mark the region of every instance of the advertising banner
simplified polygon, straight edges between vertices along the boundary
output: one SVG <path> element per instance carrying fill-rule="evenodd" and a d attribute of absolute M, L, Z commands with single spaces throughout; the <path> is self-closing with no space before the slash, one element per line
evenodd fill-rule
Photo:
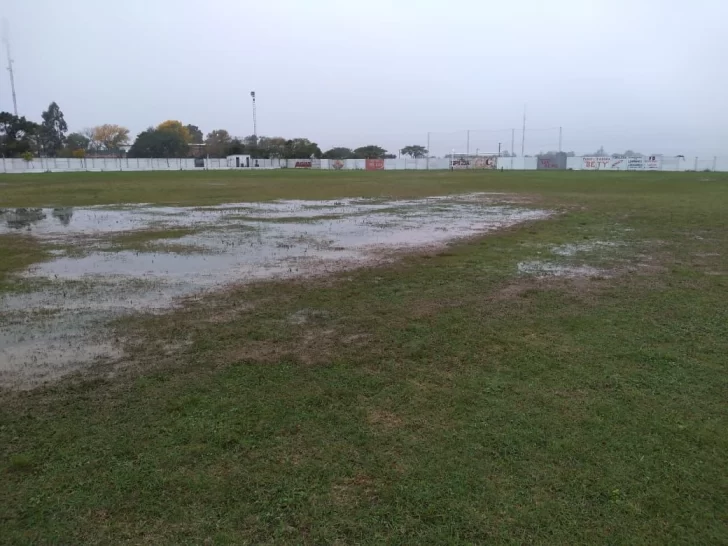
<path fill-rule="evenodd" d="M 582 169 L 587 170 L 621 170 L 626 169 L 627 164 L 625 159 L 617 158 L 613 158 L 606 156 L 586 156 L 582 158 Z"/>
<path fill-rule="evenodd" d="M 556 155 L 541 156 L 537 158 L 537 170 L 541 170 L 566 169 L 567 158 L 565 153 L 561 153 Z"/>
<path fill-rule="evenodd" d="M 657 155 L 647 156 L 646 169 L 651 170 L 661 170 L 662 166 L 662 156 Z"/>
<path fill-rule="evenodd" d="M 293 168 L 302 169 L 321 169 L 321 159 L 296 159 L 294 160 L 288 160 L 288 166 Z"/>
<path fill-rule="evenodd" d="M 630 157 L 626 159 L 627 163 L 627 170 L 645 170 L 646 166 L 645 158 L 641 157 Z"/>
<path fill-rule="evenodd" d="M 384 159 L 366 159 L 365 168 L 368 171 L 380 170 L 384 170 Z"/>
<path fill-rule="evenodd" d="M 330 169 L 337 170 L 342 170 L 346 167 L 346 162 L 343 160 L 338 159 L 336 160 L 331 160 L 329 161 L 329 165 Z"/>
<path fill-rule="evenodd" d="M 479 156 L 474 158 L 471 162 L 471 169 L 495 169 L 497 165 L 497 156 Z"/>
<path fill-rule="evenodd" d="M 451 160 L 451 169 L 456 170 L 471 169 L 471 162 L 469 159 L 459 158 L 457 159 Z"/>

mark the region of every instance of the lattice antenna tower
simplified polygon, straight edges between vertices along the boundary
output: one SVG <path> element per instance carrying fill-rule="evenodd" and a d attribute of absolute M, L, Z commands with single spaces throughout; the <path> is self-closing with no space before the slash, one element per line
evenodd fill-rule
<path fill-rule="evenodd" d="M 2 41 L 5 47 L 7 56 L 7 62 L 8 64 L 7 69 L 9 73 L 10 79 L 11 91 L 15 116 L 19 115 L 18 114 L 17 101 L 14 80 L 13 62 L 11 51 L 9 37 L 8 23 L 6 19 L 3 18 L 2 23 Z"/>

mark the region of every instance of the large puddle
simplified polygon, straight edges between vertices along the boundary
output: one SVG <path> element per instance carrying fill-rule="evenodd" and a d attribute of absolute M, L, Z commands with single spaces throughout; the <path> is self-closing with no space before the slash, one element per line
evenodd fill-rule
<path fill-rule="evenodd" d="M 385 200 L 345 199 L 333 201 L 284 201 L 228 204 L 208 207 L 163 207 L 142 205 L 78 208 L 0 210 L 0 233 L 28 233 L 56 247 L 54 259 L 36 265 L 22 275 L 28 289 L 0 298 L 0 385 L 22 388 L 57 377 L 101 358 L 119 358 L 118 348 L 107 338 L 105 324 L 113 318 L 138 311 L 160 311 L 176 305 L 181 298 L 233 284 L 260 280 L 320 274 L 390 259 L 403 251 L 441 246 L 450 241 L 549 216 L 549 211 L 525 208 L 509 202 L 507 194 L 472 194 L 411 200 Z M 128 235 L 145 235 L 134 248 L 117 245 Z M 169 230 L 180 236 L 169 238 Z"/>

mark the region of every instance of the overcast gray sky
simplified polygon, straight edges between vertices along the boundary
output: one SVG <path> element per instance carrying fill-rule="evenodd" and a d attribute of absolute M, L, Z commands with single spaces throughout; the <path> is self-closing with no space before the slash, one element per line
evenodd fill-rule
<path fill-rule="evenodd" d="M 72 131 L 103 123 L 125 124 L 133 134 L 169 118 L 198 125 L 205 133 L 222 127 L 239 136 L 253 133 L 249 92 L 254 89 L 258 96 L 258 133 L 266 136 L 309 137 L 323 147 L 379 144 L 393 152 L 407 144 L 425 144 L 430 131 L 432 152 L 466 151 L 465 129 L 471 129 L 471 150 L 494 151 L 500 140 L 510 150 L 511 128 L 516 128 L 516 151 L 520 154 L 522 108 L 527 104 L 526 154 L 558 147 L 558 127 L 563 126 L 564 149 L 587 154 L 603 144 L 609 153 L 631 148 L 646 153 L 728 156 L 728 70 L 727 0 L 552 0 L 489 1 L 485 0 L 370 0 L 362 4 L 330 0 L 127 0 L 110 4 L 96 0 L 0 0 L 0 13 L 9 23 L 20 114 L 36 120 L 51 101 L 58 102 Z M 12 110 L 7 71 L 0 76 L 0 110 Z"/>

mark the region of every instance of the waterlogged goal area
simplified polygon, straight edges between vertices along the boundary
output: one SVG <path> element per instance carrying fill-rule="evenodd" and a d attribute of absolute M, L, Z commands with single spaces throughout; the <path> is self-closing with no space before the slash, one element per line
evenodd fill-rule
<path fill-rule="evenodd" d="M 33 386 L 100 361 L 123 360 L 123 348 L 107 332 L 110 320 L 135 312 L 161 312 L 181 303 L 182 298 L 246 282 L 323 274 L 357 266 L 391 260 L 403 252 L 444 245 L 450 241 L 549 216 L 549 211 L 524 207 L 505 195 L 482 193 L 411 200 L 347 199 L 332 201 L 283 201 L 229 204 L 205 207 L 165 207 L 142 205 L 125 205 L 78 208 L 0 210 L 0 233 L 26 233 L 50 248 L 52 258 L 34 266 L 17 278 L 19 289 L 2 296 L 0 322 L 0 384 L 17 388 Z"/>

